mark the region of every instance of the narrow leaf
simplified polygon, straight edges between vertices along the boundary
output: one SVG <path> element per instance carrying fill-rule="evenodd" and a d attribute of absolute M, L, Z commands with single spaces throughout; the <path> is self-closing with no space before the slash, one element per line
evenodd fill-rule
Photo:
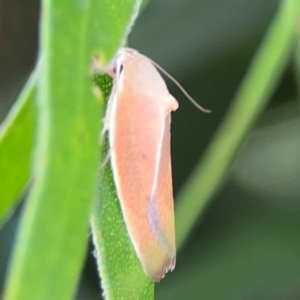
<path fill-rule="evenodd" d="M 32 74 L 16 102 L 5 120 L 0 127 L 0 172 L 1 176 L 0 187 L 0 228 L 11 214 L 27 184 L 30 176 L 31 150 L 32 152 L 33 143 L 34 129 L 36 120 L 34 102 L 36 80 L 37 76 L 37 71 Z"/>
<path fill-rule="evenodd" d="M 181 246 L 210 199 L 221 183 L 232 160 L 247 133 L 257 118 L 266 106 L 280 79 L 283 73 L 295 41 L 296 31 L 296 25 L 300 15 L 300 2 L 297 0 L 284 0 L 281 4 L 280 8 L 267 33 L 236 95 L 231 108 L 228 114 L 225 118 L 202 160 L 184 187 L 179 196 L 178 205 L 176 208 L 176 214 L 177 244 Z"/>

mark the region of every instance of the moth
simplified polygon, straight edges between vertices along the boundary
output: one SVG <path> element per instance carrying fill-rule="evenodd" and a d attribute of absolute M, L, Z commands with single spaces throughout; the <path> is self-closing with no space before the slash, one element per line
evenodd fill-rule
<path fill-rule="evenodd" d="M 165 276 L 166 272 L 171 271 L 175 268 L 176 256 L 174 210 L 170 145 L 170 135 L 171 113 L 178 108 L 178 102 L 169 92 L 165 83 L 157 69 L 166 74 L 164 70 L 151 60 L 134 49 L 120 48 L 110 68 L 105 71 L 114 78 L 113 88 L 110 96 L 104 121 L 103 134 L 109 133 L 110 157 L 113 174 L 117 192 L 129 236 L 146 275 L 153 281 L 158 281 Z M 167 74 L 183 91 L 190 100 L 194 102 L 174 78 Z M 198 107 L 203 110 L 199 105 L 194 103 Z"/>

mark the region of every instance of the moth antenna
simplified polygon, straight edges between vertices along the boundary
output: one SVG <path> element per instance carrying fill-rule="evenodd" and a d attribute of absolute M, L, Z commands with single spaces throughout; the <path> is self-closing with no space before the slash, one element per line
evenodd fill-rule
<path fill-rule="evenodd" d="M 154 61 L 148 58 L 157 69 L 159 70 L 173 82 L 182 92 L 186 97 L 194 106 L 200 110 L 205 113 L 210 113 L 211 111 L 211 110 L 203 108 L 200 104 L 197 103 L 195 99 L 192 98 L 189 94 L 177 80 L 172 76 L 164 69 Z"/>

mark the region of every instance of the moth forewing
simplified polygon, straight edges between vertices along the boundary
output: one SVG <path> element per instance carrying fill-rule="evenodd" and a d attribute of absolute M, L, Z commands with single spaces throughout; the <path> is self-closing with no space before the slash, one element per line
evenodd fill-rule
<path fill-rule="evenodd" d="M 145 273 L 154 281 L 159 281 L 167 271 L 174 269 L 176 256 L 173 197 L 170 149 L 170 113 L 178 108 L 178 103 L 169 93 L 164 81 L 150 60 L 132 49 L 121 49 L 117 55 L 114 69 L 115 75 L 113 91 L 108 104 L 108 108 L 105 118 L 105 127 L 109 132 L 109 136 L 112 168 L 116 187 L 128 233 L 138 257 L 142 264 Z"/>

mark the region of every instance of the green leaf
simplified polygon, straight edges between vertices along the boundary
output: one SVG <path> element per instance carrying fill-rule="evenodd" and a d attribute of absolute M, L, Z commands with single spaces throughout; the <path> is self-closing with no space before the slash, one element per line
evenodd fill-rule
<path fill-rule="evenodd" d="M 249 130 L 257 118 L 266 106 L 276 86 L 282 75 L 293 48 L 296 34 L 296 25 L 300 15 L 300 4 L 298 0 L 286 0 L 281 2 L 281 6 L 264 39 L 235 97 L 230 110 L 215 136 L 202 160 L 179 195 L 178 205 L 176 208 L 176 223 L 177 243 L 180 247 L 184 242 L 199 216 L 205 208 L 208 202 L 219 186 L 223 179 L 233 158 Z"/>
<path fill-rule="evenodd" d="M 42 61 L 39 75 L 37 99 L 37 128 L 33 174 L 34 182 L 21 222 L 18 236 L 4 296 L 5 300 L 40 299 L 71 299 L 74 294 L 83 261 L 87 243 L 89 214 L 96 187 L 99 156 L 99 147 L 98 142 L 104 102 L 96 100 L 92 92 L 92 81 L 88 79 L 92 55 L 99 55 L 104 63 L 111 59 L 116 50 L 126 38 L 135 4 L 134 0 L 73 1 L 43 0 L 40 45 Z"/>
<path fill-rule="evenodd" d="M 11 213 L 25 188 L 30 176 L 30 161 L 33 142 L 35 119 L 35 110 L 33 100 L 35 93 L 34 85 L 35 86 L 37 74 L 34 72 L 29 79 L 15 104 L 6 119 L 0 127 L 0 170 L 1 177 L 0 186 L 0 227 L 2 226 Z"/>
<path fill-rule="evenodd" d="M 92 228 L 94 241 L 97 251 L 97 257 L 104 293 L 107 299 L 154 299 L 154 285 L 144 273 L 140 262 L 137 257 L 127 232 L 114 184 L 112 172 L 108 163 L 100 173 L 100 189 L 96 199 L 92 215 Z M 99 78 L 97 82 L 104 92 L 107 97 L 110 93 L 111 81 L 107 76 Z M 107 149 L 104 149 L 103 157 L 107 156 Z M 105 146 L 108 147 L 108 141 Z"/>
<path fill-rule="evenodd" d="M 296 30 L 297 38 L 295 50 L 295 65 L 296 77 L 298 89 L 299 92 L 300 90 L 300 34 L 299 25 L 298 28 Z M 300 102 L 300 97 L 298 96 L 299 104 Z"/>

